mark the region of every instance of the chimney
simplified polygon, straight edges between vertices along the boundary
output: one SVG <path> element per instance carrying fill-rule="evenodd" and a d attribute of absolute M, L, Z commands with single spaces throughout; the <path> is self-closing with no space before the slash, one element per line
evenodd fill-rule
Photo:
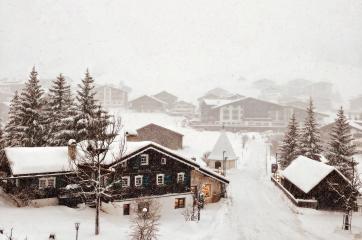
<path fill-rule="evenodd" d="M 76 140 L 72 139 L 71 138 L 68 142 L 68 156 L 70 160 L 76 160 L 76 149 L 77 143 L 76 145 Z"/>

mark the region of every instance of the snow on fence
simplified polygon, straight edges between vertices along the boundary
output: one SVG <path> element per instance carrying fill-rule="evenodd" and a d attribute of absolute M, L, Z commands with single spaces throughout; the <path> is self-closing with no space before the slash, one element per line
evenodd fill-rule
<path fill-rule="evenodd" d="M 292 203 L 299 207 L 307 208 L 311 208 L 316 209 L 318 205 L 318 201 L 313 199 L 298 199 L 296 198 L 273 177 L 271 177 L 271 181 L 274 182 L 275 185 L 285 193 L 288 198 L 289 199 L 293 202 Z"/>

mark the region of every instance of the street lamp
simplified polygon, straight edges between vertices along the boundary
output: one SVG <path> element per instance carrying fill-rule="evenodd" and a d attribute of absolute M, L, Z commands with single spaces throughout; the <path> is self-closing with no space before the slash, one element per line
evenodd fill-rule
<path fill-rule="evenodd" d="M 227 156 L 224 155 L 226 155 L 226 151 L 225 150 L 221 153 L 223 153 L 223 175 L 226 176 L 226 164 Z"/>
<path fill-rule="evenodd" d="M 78 222 L 75 223 L 76 235 L 76 240 L 78 240 L 78 234 L 80 223 Z"/>

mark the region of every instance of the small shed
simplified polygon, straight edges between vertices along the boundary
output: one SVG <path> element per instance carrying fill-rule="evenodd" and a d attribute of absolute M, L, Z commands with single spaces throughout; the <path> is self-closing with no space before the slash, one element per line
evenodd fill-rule
<path fill-rule="evenodd" d="M 229 169 L 236 168 L 236 162 L 238 158 L 235 153 L 233 148 L 227 135 L 225 131 L 222 131 L 208 158 L 208 165 L 210 168 L 219 169 Z"/>
<path fill-rule="evenodd" d="M 349 185 L 350 181 L 339 171 L 334 167 L 318 161 L 303 156 L 299 156 L 285 169 L 281 173 L 281 184 L 297 199 L 312 200 L 317 200 L 318 204 L 317 209 L 334 210 L 342 210 L 343 205 L 338 194 L 335 191 L 331 190 L 331 185 L 335 185 L 340 186 Z M 346 191 L 351 188 L 345 187 Z"/>
<path fill-rule="evenodd" d="M 183 134 L 179 133 L 175 131 L 159 125 L 152 123 L 149 124 L 140 128 L 136 130 L 137 134 L 131 137 L 127 138 L 128 141 L 151 141 L 159 144 L 165 147 L 175 150 L 182 149 L 183 145 Z"/>

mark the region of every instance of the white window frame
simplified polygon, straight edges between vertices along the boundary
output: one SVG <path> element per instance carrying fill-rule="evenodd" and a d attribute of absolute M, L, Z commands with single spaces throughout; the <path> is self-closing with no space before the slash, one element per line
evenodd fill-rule
<path fill-rule="evenodd" d="M 165 174 L 157 174 L 156 177 L 156 184 L 159 185 L 164 185 L 164 180 Z M 162 177 L 162 181 L 160 183 L 158 180 L 159 177 Z"/>
<path fill-rule="evenodd" d="M 167 161 L 166 157 L 162 157 L 161 160 L 161 165 L 166 165 Z"/>
<path fill-rule="evenodd" d="M 135 177 L 135 184 L 134 182 L 135 187 L 139 187 L 143 185 L 143 176 L 142 175 L 138 175 L 136 176 Z M 137 179 L 140 179 L 140 184 L 137 184 Z"/>
<path fill-rule="evenodd" d="M 125 188 L 130 187 L 130 176 L 125 176 L 121 178 L 122 188 Z M 124 184 L 123 180 L 127 180 L 127 184 Z"/>
<path fill-rule="evenodd" d="M 178 173 L 177 174 L 177 183 L 184 183 L 185 179 L 185 173 L 184 172 L 180 172 Z M 180 180 L 180 177 L 182 177 L 182 180 Z"/>
<path fill-rule="evenodd" d="M 141 165 L 149 165 L 149 155 L 147 154 L 142 154 L 141 157 Z M 145 162 L 142 162 L 143 157 L 145 157 Z"/>
<path fill-rule="evenodd" d="M 56 188 L 56 178 L 54 177 L 42 177 L 44 178 L 39 178 L 39 189 L 50 188 Z M 41 186 L 41 181 L 45 181 L 45 182 L 44 186 Z M 50 185 L 49 180 L 53 180 L 53 184 Z"/>

